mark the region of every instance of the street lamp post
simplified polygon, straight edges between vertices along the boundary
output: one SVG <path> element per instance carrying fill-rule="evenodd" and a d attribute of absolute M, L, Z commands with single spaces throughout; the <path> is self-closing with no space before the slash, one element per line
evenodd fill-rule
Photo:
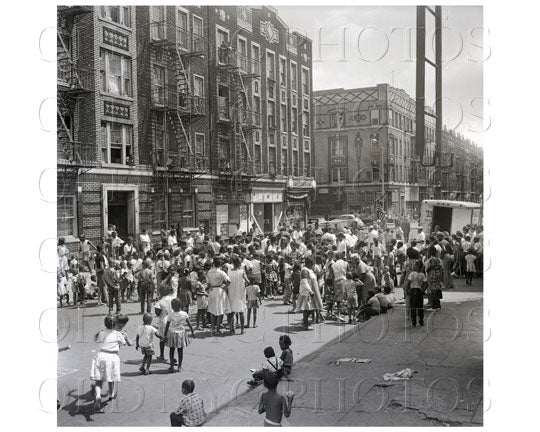
<path fill-rule="evenodd" d="M 379 145 L 380 151 L 380 164 L 381 166 L 380 171 L 381 183 L 382 205 L 382 209 L 384 213 L 385 209 L 385 200 L 384 177 L 384 149 L 382 145 L 378 140 L 378 135 L 377 133 L 373 133 L 372 135 L 371 133 L 371 142 L 375 144 Z"/>

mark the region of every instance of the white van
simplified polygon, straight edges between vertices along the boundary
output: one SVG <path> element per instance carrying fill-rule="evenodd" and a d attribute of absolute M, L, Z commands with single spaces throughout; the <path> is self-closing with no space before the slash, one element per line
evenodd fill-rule
<path fill-rule="evenodd" d="M 421 205 L 420 220 L 420 226 L 422 226 L 426 236 L 430 234 L 436 225 L 440 226 L 440 231 L 446 231 L 453 234 L 469 224 L 476 225 L 481 225 L 481 216 L 482 208 L 481 204 L 471 202 L 442 200 L 424 200 Z"/>

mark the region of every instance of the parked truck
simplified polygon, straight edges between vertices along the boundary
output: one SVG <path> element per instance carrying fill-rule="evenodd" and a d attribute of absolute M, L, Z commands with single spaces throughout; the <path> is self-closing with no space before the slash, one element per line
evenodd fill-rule
<path fill-rule="evenodd" d="M 423 200 L 421 206 L 420 225 L 428 236 L 435 226 L 439 226 L 440 231 L 446 231 L 453 234 L 469 224 L 478 225 L 482 225 L 482 205 L 477 203 L 461 201 L 439 200 Z"/>

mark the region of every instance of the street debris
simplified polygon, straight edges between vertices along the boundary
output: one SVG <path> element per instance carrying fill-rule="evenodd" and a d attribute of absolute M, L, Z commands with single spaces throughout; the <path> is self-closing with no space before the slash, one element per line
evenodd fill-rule
<path fill-rule="evenodd" d="M 338 365 L 340 365 L 342 363 L 370 363 L 371 359 L 350 358 L 342 358 L 337 360 L 329 362 L 329 364 Z"/>
<path fill-rule="evenodd" d="M 413 373 L 415 372 L 410 369 L 411 368 L 407 368 L 393 373 L 385 373 L 382 378 L 386 381 L 392 381 L 405 380 L 411 378 Z"/>

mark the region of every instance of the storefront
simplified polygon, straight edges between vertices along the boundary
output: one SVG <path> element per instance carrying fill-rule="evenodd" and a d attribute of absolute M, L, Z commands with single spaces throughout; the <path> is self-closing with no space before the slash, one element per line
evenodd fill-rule
<path fill-rule="evenodd" d="M 288 181 L 285 193 L 285 199 L 283 207 L 284 212 L 281 223 L 282 223 L 286 226 L 299 226 L 303 228 L 307 227 L 307 219 L 310 212 L 311 201 L 310 194 L 316 187 L 316 182 L 312 179 L 292 179 L 291 177 Z"/>
<path fill-rule="evenodd" d="M 245 232 L 249 231 L 248 216 L 249 205 L 244 202 L 237 202 L 239 203 L 219 204 L 216 205 L 216 234 L 226 238 L 235 234 L 239 225 L 241 232 Z"/>
<path fill-rule="evenodd" d="M 258 227 L 265 232 L 272 232 L 276 231 L 283 211 L 283 191 L 280 189 L 259 189 L 253 188 L 251 194 L 251 214 Z"/>

